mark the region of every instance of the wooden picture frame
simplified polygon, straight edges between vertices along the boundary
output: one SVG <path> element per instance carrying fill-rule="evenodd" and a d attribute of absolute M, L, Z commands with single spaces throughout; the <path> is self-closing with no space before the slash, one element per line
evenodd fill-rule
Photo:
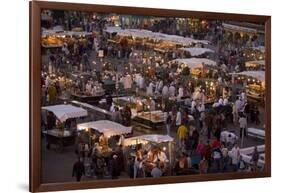
<path fill-rule="evenodd" d="M 221 180 L 268 177 L 271 177 L 271 16 L 249 15 L 241 14 L 219 13 L 175 10 L 147 8 L 126 7 L 116 6 L 109 6 L 89 4 L 64 3 L 40 1 L 29 1 L 30 15 L 30 89 L 30 150 L 30 192 L 71 190 L 97 188 L 146 185 L 189 182 L 206 181 Z M 186 17 L 208 19 L 218 19 L 248 22 L 261 22 L 265 24 L 265 64 L 266 68 L 265 75 L 265 84 L 266 84 L 265 99 L 265 167 L 263 172 L 255 172 L 227 173 L 180 176 L 173 176 L 157 178 L 146 178 L 133 180 L 129 179 L 123 179 L 113 180 L 108 184 L 108 180 L 90 181 L 68 183 L 42 183 L 41 178 L 41 137 L 40 122 L 41 100 L 40 96 L 41 88 L 40 84 L 41 44 L 41 36 L 40 17 L 42 9 L 61 10 L 71 10 L 92 12 L 124 14 L 155 16 L 168 17 Z"/>

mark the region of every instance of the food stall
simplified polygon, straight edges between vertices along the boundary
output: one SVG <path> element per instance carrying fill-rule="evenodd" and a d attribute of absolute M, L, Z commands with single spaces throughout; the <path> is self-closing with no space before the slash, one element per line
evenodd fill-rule
<path fill-rule="evenodd" d="M 178 71 L 180 72 L 186 67 L 188 67 L 190 69 L 190 73 L 195 76 L 201 76 L 201 77 L 208 72 L 208 68 L 207 70 L 206 66 L 216 66 L 216 62 L 212 60 L 204 58 L 184 58 L 182 59 L 176 59 L 171 61 L 171 63 L 175 63 L 178 64 Z"/>
<path fill-rule="evenodd" d="M 250 70 L 265 70 L 265 61 L 263 60 L 258 60 L 254 61 L 251 61 L 245 62 L 245 67 Z"/>
<path fill-rule="evenodd" d="M 73 145 L 75 140 L 75 135 L 70 131 L 65 129 L 65 122 L 69 119 L 83 117 L 87 116 L 88 114 L 87 110 L 86 110 L 82 108 L 67 104 L 62 104 L 64 105 L 45 106 L 41 108 L 42 110 L 42 114 L 45 116 L 42 116 L 43 122 L 45 119 L 46 125 L 51 124 L 46 120 L 48 120 L 47 116 L 48 116 L 47 112 L 52 112 L 54 116 L 55 116 L 57 121 L 56 128 L 54 129 L 42 131 L 42 133 L 46 136 L 47 144 L 48 147 L 52 144 L 59 146 L 61 148 L 64 146 Z"/>
<path fill-rule="evenodd" d="M 137 156 L 138 152 L 136 151 L 143 151 L 148 152 L 148 154 L 156 148 L 157 150 L 158 156 L 159 154 L 160 153 L 164 153 L 165 157 L 163 161 L 160 157 L 156 159 L 165 162 L 164 165 L 165 163 L 164 173 L 171 173 L 171 170 L 173 166 L 174 160 L 174 139 L 168 135 L 152 134 L 148 134 L 150 135 L 142 135 L 129 138 L 125 139 L 124 142 L 124 153 L 127 157 L 132 156 L 132 155 Z M 146 173 L 150 173 L 155 164 L 157 164 L 149 159 L 149 155 L 147 155 L 143 162 L 145 171 Z M 141 150 L 136 148 L 136 147 L 142 145 Z"/>
<path fill-rule="evenodd" d="M 119 37 L 119 42 L 123 37 L 127 37 L 128 44 L 144 44 L 149 47 L 154 48 L 162 49 L 165 48 L 165 49 L 170 48 L 175 48 L 178 46 L 191 46 L 191 45 L 199 43 L 204 44 L 209 44 L 209 41 L 203 40 L 197 40 L 192 38 L 175 35 L 171 35 L 157 32 L 153 32 L 148 30 L 132 29 L 123 29 L 119 27 L 107 27 L 106 32 L 110 34 L 118 34 L 115 36 Z"/>
<path fill-rule="evenodd" d="M 41 36 L 41 43 L 42 47 L 47 48 L 58 47 L 62 47 L 64 43 L 71 43 L 74 41 L 73 37 L 79 38 L 79 41 L 83 41 L 84 38 L 88 36 L 91 36 L 92 34 L 91 32 L 79 31 L 65 31 L 62 29 L 49 29 L 47 30 L 43 30 Z"/>
<path fill-rule="evenodd" d="M 231 73 L 234 75 L 238 76 L 238 79 L 246 84 L 246 92 L 249 97 L 256 100 L 263 101 L 264 97 L 265 87 L 265 71 L 241 71 L 243 72 L 235 73 Z"/>
<path fill-rule="evenodd" d="M 246 59 L 250 61 L 253 60 L 264 60 L 265 58 L 265 47 L 263 46 L 259 46 L 257 47 L 248 47 L 243 50 L 243 55 Z"/>
<path fill-rule="evenodd" d="M 146 128 L 155 129 L 156 129 L 163 126 L 165 122 L 165 119 L 164 112 L 160 110 L 155 110 L 157 111 L 149 111 L 145 112 L 145 111 L 137 113 L 137 114 L 133 119 L 133 120 L 136 124 Z"/>
<path fill-rule="evenodd" d="M 74 79 L 75 84 L 76 84 L 71 94 L 71 98 L 78 101 L 82 102 L 86 102 L 90 104 L 97 104 L 104 95 L 105 94 L 105 90 L 103 89 L 103 85 L 99 82 L 97 80 L 97 76 L 93 73 L 88 73 L 84 72 L 82 73 L 78 72 L 74 72 L 68 75 Z"/>
<path fill-rule="evenodd" d="M 110 159 L 114 153 L 119 154 L 118 152 L 121 151 L 120 156 L 122 155 L 122 150 L 119 145 L 122 145 L 124 138 L 124 136 L 130 135 L 132 132 L 132 127 L 126 127 L 118 123 L 106 120 L 98 120 L 100 121 L 95 121 L 83 123 L 77 125 L 77 129 L 79 130 L 79 136 L 86 133 L 89 138 L 87 142 L 83 142 L 81 143 L 86 143 L 90 145 L 90 147 L 93 147 L 93 153 L 98 157 L 105 161 L 106 165 L 106 170 L 108 170 Z M 122 159 L 121 159 L 119 163 L 120 164 L 122 164 Z M 89 168 L 88 166 L 87 170 L 88 172 Z"/>
<path fill-rule="evenodd" d="M 101 154 L 105 155 L 111 154 L 112 150 L 112 148 L 115 148 L 116 143 L 109 144 L 109 139 L 114 140 L 113 137 L 122 135 L 127 136 L 131 134 L 132 132 L 132 127 L 127 127 L 115 122 L 107 120 L 98 120 L 100 121 L 95 121 L 83 123 L 77 125 L 77 129 L 80 131 L 85 130 L 83 131 L 89 132 L 89 136 L 92 138 L 94 134 L 96 136 L 95 137 L 104 137 L 104 142 L 103 140 L 102 144 L 100 138 L 99 139 L 99 143 L 95 144 L 94 144 L 98 149 Z"/>

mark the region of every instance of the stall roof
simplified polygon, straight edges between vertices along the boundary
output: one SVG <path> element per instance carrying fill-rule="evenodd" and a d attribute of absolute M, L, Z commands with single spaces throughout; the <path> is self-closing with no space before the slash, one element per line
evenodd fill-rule
<path fill-rule="evenodd" d="M 248 27 L 247 27 L 236 25 L 226 23 L 222 23 L 222 25 L 225 29 L 230 30 L 236 31 L 239 32 L 253 33 L 257 33 L 257 29 L 252 28 Z"/>
<path fill-rule="evenodd" d="M 190 68 L 202 67 L 203 64 L 208 65 L 216 66 L 216 62 L 215 61 L 204 58 L 185 58 L 183 59 L 176 59 L 171 62 L 175 61 L 176 62 L 185 64 Z"/>
<path fill-rule="evenodd" d="M 210 49 L 206 48 L 190 47 L 192 48 L 180 48 L 180 50 L 186 51 L 190 53 L 192 57 L 193 56 L 199 56 L 205 53 L 213 53 L 214 51 Z"/>
<path fill-rule="evenodd" d="M 263 82 L 265 81 L 265 71 L 241 71 L 243 72 L 236 73 L 232 73 L 230 74 L 242 75 L 247 76 L 258 79 L 259 80 Z"/>
<path fill-rule="evenodd" d="M 124 145 L 126 146 L 133 145 L 140 143 L 154 142 L 155 143 L 172 142 L 174 139 L 168 135 L 152 134 L 148 135 L 145 135 L 137 136 L 125 139 L 124 141 Z"/>
<path fill-rule="evenodd" d="M 259 50 L 260 52 L 265 53 L 265 47 L 263 46 L 259 46 L 255 47 L 250 47 L 254 50 Z"/>
<path fill-rule="evenodd" d="M 251 61 L 245 62 L 246 67 L 253 66 L 253 65 L 264 66 L 265 64 L 265 60 L 258 60 L 256 61 Z"/>
<path fill-rule="evenodd" d="M 100 121 L 95 121 L 83 123 L 77 125 L 78 130 L 82 130 L 84 129 L 91 128 L 96 130 L 108 137 L 114 136 L 117 135 L 128 134 L 132 132 L 132 127 L 127 127 L 112 121 L 106 120 L 98 120 Z"/>
<path fill-rule="evenodd" d="M 148 38 L 156 40 L 168 41 L 173 42 L 179 44 L 185 45 L 189 45 L 193 43 L 196 43 L 209 44 L 210 42 L 206 40 L 197 40 L 192 38 L 174 35 L 170 35 L 162 33 L 149 31 L 150 30 L 131 29 L 122 29 L 119 27 L 108 27 L 105 31 L 109 33 L 116 33 L 121 36 L 128 36 L 144 38 Z"/>
<path fill-rule="evenodd" d="M 42 30 L 42 37 L 44 37 L 48 35 L 51 36 L 51 35 L 58 36 L 83 36 L 92 35 L 92 33 L 91 32 L 81 31 L 66 31 L 53 29 L 51 30 Z"/>
<path fill-rule="evenodd" d="M 52 106 L 48 106 L 42 107 L 42 109 L 53 112 L 58 119 L 62 122 L 63 122 L 70 118 L 74 118 L 87 116 L 88 114 L 87 110 L 86 110 L 82 108 L 71 105 L 56 105 Z"/>

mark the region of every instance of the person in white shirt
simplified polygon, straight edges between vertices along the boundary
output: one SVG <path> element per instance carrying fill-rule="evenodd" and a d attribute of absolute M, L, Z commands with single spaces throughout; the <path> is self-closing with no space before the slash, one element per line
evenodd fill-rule
<path fill-rule="evenodd" d="M 192 161 L 190 156 L 188 154 L 187 157 L 187 168 L 190 169 L 192 168 Z"/>
<path fill-rule="evenodd" d="M 86 85 L 86 91 L 87 93 L 91 93 L 92 87 L 92 86 L 89 81 L 88 81 Z"/>
<path fill-rule="evenodd" d="M 236 100 L 235 105 L 238 112 L 240 111 L 243 105 L 242 104 L 242 99 L 240 96 L 239 99 Z"/>
<path fill-rule="evenodd" d="M 235 103 L 232 107 L 233 121 L 233 122 L 235 125 L 238 121 L 238 111 L 236 106 Z"/>
<path fill-rule="evenodd" d="M 245 102 L 246 100 L 246 93 L 243 91 L 242 90 L 241 97 L 242 101 Z"/>
<path fill-rule="evenodd" d="M 151 109 L 151 111 L 155 111 L 156 109 L 156 104 L 154 100 L 152 98 L 151 103 L 150 111 Z"/>
<path fill-rule="evenodd" d="M 67 55 L 69 54 L 68 46 L 67 43 L 64 43 L 63 47 L 62 45 L 62 52 L 66 53 L 64 54 Z"/>
<path fill-rule="evenodd" d="M 201 103 L 200 103 L 198 107 L 198 111 L 201 113 L 205 111 L 205 105 Z"/>
<path fill-rule="evenodd" d="M 192 99 L 191 106 L 191 111 L 192 115 L 194 111 L 195 113 L 196 104 L 197 103 L 193 100 Z"/>
<path fill-rule="evenodd" d="M 110 108 L 110 112 L 115 112 L 115 106 L 113 102 L 112 103 Z"/>
<path fill-rule="evenodd" d="M 221 96 L 220 99 L 218 101 L 219 105 L 223 105 L 223 100 Z"/>
<path fill-rule="evenodd" d="M 45 86 L 48 88 L 51 83 L 51 80 L 49 76 L 47 76 L 45 82 Z"/>
<path fill-rule="evenodd" d="M 222 77 L 218 77 L 218 84 L 221 84 L 222 82 Z"/>
<path fill-rule="evenodd" d="M 180 110 L 179 109 L 176 115 L 176 126 L 179 127 L 181 125 L 182 121 L 182 114 Z"/>
<path fill-rule="evenodd" d="M 176 88 L 172 85 L 170 85 L 169 90 L 169 95 L 170 97 L 174 97 L 175 96 Z"/>
<path fill-rule="evenodd" d="M 144 89 L 144 77 L 141 76 L 139 79 L 139 85 L 140 89 Z"/>
<path fill-rule="evenodd" d="M 200 91 L 200 96 L 201 94 L 200 99 L 202 104 L 205 104 L 206 98 L 205 94 L 205 90 L 203 89 L 201 93 Z"/>
<path fill-rule="evenodd" d="M 228 105 L 228 99 L 226 98 L 224 98 L 223 103 L 224 106 Z"/>
<path fill-rule="evenodd" d="M 165 153 L 166 152 L 160 151 L 159 151 L 157 155 L 158 159 L 160 162 L 164 162 L 164 163 L 168 161 L 167 157 Z"/>
<path fill-rule="evenodd" d="M 168 97 L 169 91 L 168 92 L 168 87 L 169 86 L 165 85 L 162 90 L 162 94 L 164 98 L 167 97 Z"/>
<path fill-rule="evenodd" d="M 153 91 L 154 85 L 151 81 L 148 87 L 147 88 L 147 92 L 146 90 L 147 95 L 152 96 L 153 95 Z"/>
<path fill-rule="evenodd" d="M 235 134 L 228 131 L 222 131 L 220 137 L 220 141 L 224 143 L 228 146 L 229 145 L 234 145 L 237 141 L 238 138 Z"/>
<path fill-rule="evenodd" d="M 130 75 L 126 75 L 123 79 L 123 83 L 124 87 L 125 90 L 130 89 L 131 89 L 132 85 L 132 79 Z"/>
<path fill-rule="evenodd" d="M 232 164 L 234 167 L 235 171 L 237 171 L 240 157 L 240 149 L 236 143 L 235 145 L 232 149 L 231 152 Z"/>
<path fill-rule="evenodd" d="M 240 137 L 242 137 L 242 135 L 246 136 L 247 121 L 247 119 L 245 115 L 241 115 L 243 116 L 240 116 L 239 120 L 240 130 Z"/>
<path fill-rule="evenodd" d="M 178 94 L 177 99 L 179 100 L 183 97 L 184 93 L 184 91 L 183 87 L 180 87 L 178 90 Z"/>

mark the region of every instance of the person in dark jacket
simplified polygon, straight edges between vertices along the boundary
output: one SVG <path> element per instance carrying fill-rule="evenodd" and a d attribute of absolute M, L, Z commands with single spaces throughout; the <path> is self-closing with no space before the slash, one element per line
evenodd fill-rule
<path fill-rule="evenodd" d="M 118 158 L 118 157 L 115 153 L 112 157 L 110 164 L 110 168 L 112 179 L 117 179 L 120 174 L 119 162 L 117 158 Z"/>
<path fill-rule="evenodd" d="M 80 157 L 79 157 L 77 162 L 75 162 L 73 166 L 72 177 L 76 176 L 74 177 L 76 177 L 76 181 L 79 182 L 80 182 L 82 175 L 85 175 L 85 171 L 84 164 L 80 159 Z"/>
<path fill-rule="evenodd" d="M 56 123 L 56 119 L 53 113 L 52 112 L 48 112 L 47 115 L 47 130 L 51 130 L 54 129 Z"/>

